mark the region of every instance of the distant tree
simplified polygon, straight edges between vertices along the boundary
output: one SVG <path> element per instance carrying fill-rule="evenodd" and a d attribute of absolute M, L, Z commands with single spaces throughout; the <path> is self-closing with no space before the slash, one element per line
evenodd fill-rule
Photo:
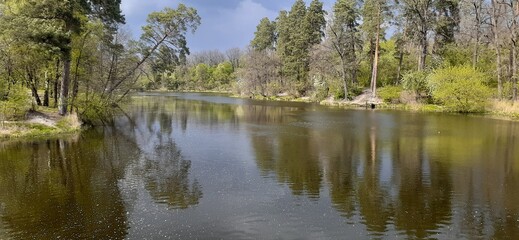
<path fill-rule="evenodd" d="M 277 94 L 279 89 L 275 87 L 280 85 L 279 67 L 280 65 L 279 59 L 275 53 L 270 51 L 261 51 L 251 50 L 244 56 L 244 68 L 240 70 L 239 74 L 238 88 L 241 94 L 252 95 L 260 95 L 265 97 L 271 95 Z"/>
<path fill-rule="evenodd" d="M 240 60 L 243 54 L 241 49 L 239 48 L 231 48 L 226 51 L 226 56 L 228 61 L 231 63 L 233 71 L 240 67 Z"/>
<path fill-rule="evenodd" d="M 224 53 L 223 53 L 218 50 L 211 50 L 207 51 L 201 51 L 193 54 L 189 56 L 189 65 L 194 66 L 198 64 L 202 63 L 206 64 L 210 66 L 215 66 L 225 61 L 226 57 Z"/>

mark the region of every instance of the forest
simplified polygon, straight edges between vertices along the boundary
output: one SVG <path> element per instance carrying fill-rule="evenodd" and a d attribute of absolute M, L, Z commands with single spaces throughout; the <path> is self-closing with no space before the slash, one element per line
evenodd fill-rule
<path fill-rule="evenodd" d="M 337 0 L 331 10 L 325 11 L 322 1 L 314 0 L 307 4 L 302 0 L 296 0 L 290 10 L 281 10 L 276 19 L 262 18 L 248 47 L 190 53 L 186 35 L 195 32 L 202 21 L 196 9 L 180 4 L 176 7 L 149 14 L 140 39 L 135 39 L 123 28 L 125 20 L 120 7 L 122 1 L 52 0 L 2 0 L 0 4 L 0 121 L 23 119 L 27 111 L 48 108 L 62 115 L 77 114 L 85 124 L 110 118 L 132 92 L 154 90 L 231 92 L 248 97 L 271 99 L 275 98 L 338 101 L 347 102 L 361 95 L 369 96 L 369 100 L 380 104 L 433 106 L 441 111 L 464 112 L 496 112 L 517 111 L 517 58 L 519 3 L 514 0 L 364 0 Z"/>

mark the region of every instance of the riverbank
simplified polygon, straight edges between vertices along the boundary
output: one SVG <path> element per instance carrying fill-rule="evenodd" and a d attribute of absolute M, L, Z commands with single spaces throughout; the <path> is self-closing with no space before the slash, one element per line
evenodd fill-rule
<path fill-rule="evenodd" d="M 368 99 L 367 95 L 363 94 L 350 101 L 346 100 L 329 98 L 321 101 L 317 101 L 308 97 L 298 98 L 286 95 L 272 96 L 268 97 L 258 96 L 251 97 L 258 100 L 279 101 L 304 102 L 311 102 L 321 104 L 319 105 L 348 109 L 370 109 L 371 107 L 369 103 L 374 103 L 376 109 L 418 112 L 452 113 L 444 108 L 443 106 L 434 104 L 427 104 L 415 102 L 403 103 L 389 103 L 385 102 L 380 99 Z M 477 113 L 477 115 L 498 119 L 519 121 L 519 102 L 493 100 L 488 105 L 485 112 L 481 113 Z M 231 95 L 234 97 L 243 97 L 245 96 Z"/>
<path fill-rule="evenodd" d="M 4 140 L 8 140 L 16 138 L 37 138 L 76 133 L 81 129 L 81 123 L 76 114 L 73 114 L 65 116 L 61 116 L 55 112 L 55 109 L 48 109 L 42 108 L 37 111 L 30 110 L 32 111 L 27 112 L 25 120 L 19 121 L 0 121 L 0 141 Z"/>

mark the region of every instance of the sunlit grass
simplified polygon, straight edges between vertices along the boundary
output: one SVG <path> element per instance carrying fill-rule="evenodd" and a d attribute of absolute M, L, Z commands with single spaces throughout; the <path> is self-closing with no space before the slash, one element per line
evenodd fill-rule
<path fill-rule="evenodd" d="M 503 116 L 508 116 L 514 118 L 519 119 L 519 102 L 507 101 L 500 101 L 496 100 L 491 102 L 490 111 L 495 114 Z"/>

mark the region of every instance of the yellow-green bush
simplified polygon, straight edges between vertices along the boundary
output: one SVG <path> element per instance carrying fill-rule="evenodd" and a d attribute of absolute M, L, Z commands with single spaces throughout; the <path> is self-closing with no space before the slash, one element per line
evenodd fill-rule
<path fill-rule="evenodd" d="M 403 89 L 399 86 L 387 86 L 385 87 L 380 88 L 376 91 L 378 92 L 378 96 L 386 102 L 391 103 L 400 103 L 400 96 Z"/>
<path fill-rule="evenodd" d="M 438 69 L 428 76 L 428 86 L 434 100 L 443 105 L 444 105 L 447 110 L 455 112 L 461 112 L 465 113 L 470 112 L 483 112 L 489 101 L 491 96 L 491 89 L 485 85 L 487 78 L 484 74 L 467 66 L 457 66 L 455 67 L 451 67 Z"/>

